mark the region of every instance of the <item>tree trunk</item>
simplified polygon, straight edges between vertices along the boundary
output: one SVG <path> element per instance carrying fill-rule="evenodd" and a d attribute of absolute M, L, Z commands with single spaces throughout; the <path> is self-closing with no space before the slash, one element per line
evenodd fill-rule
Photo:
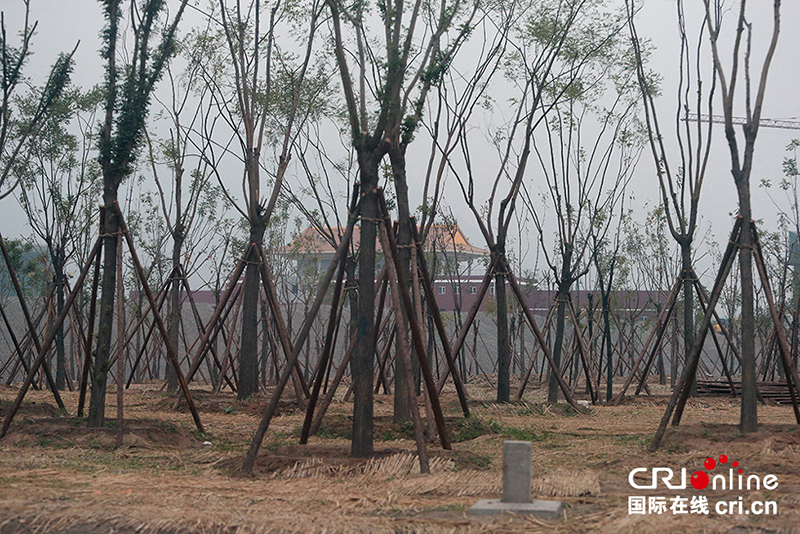
<path fill-rule="evenodd" d="M 398 214 L 398 227 L 397 240 L 400 268 L 406 276 L 406 280 L 410 280 L 411 258 L 410 246 L 412 238 L 405 159 L 403 152 L 399 147 L 393 147 L 388 153 L 390 160 L 393 174 Z M 395 365 L 394 422 L 411 421 L 412 399 L 407 398 L 405 382 L 409 376 L 414 377 L 419 376 L 419 368 L 418 358 L 412 354 L 410 360 L 412 367 L 410 374 L 405 369 L 405 358 L 395 357 Z M 395 351 L 400 351 L 401 331 L 404 336 L 408 329 L 407 320 L 402 316 L 396 318 L 398 333 L 395 337 Z M 421 317 L 416 318 L 421 325 Z M 416 350 L 411 346 L 412 351 Z"/>
<path fill-rule="evenodd" d="M 245 272 L 241 314 L 242 318 L 241 339 L 239 359 L 239 372 L 237 399 L 244 400 L 250 397 L 258 391 L 258 330 L 259 276 L 259 267 L 255 260 L 255 251 L 250 256 Z M 253 220 L 251 224 L 250 237 L 250 243 L 261 244 L 265 231 L 265 226 L 258 220 Z"/>
<path fill-rule="evenodd" d="M 169 341 L 173 348 L 179 353 L 179 331 L 181 319 L 181 301 L 180 294 L 181 282 L 178 276 L 181 258 L 181 252 L 183 241 L 183 237 L 177 229 L 173 235 L 172 268 L 173 279 L 170 288 L 170 303 L 169 314 L 167 318 L 167 328 Z M 168 392 L 173 393 L 178 390 L 179 384 L 177 375 L 171 365 L 165 365 L 167 381 L 167 388 Z"/>
<path fill-rule="evenodd" d="M 505 274 L 501 272 L 495 272 L 495 292 L 497 308 L 497 348 L 498 352 L 497 357 L 497 402 L 505 403 L 510 401 L 510 350 L 508 336 L 508 313 L 505 282 Z M 502 246 L 498 244 L 493 252 L 495 256 L 503 256 Z"/>
<path fill-rule="evenodd" d="M 607 379 L 606 398 L 606 402 L 610 402 L 613 396 L 613 375 L 614 371 L 613 362 L 613 347 L 611 337 L 610 314 L 610 305 L 609 300 L 610 288 L 607 290 L 601 290 L 602 314 L 604 325 L 605 339 L 606 343 L 607 363 L 606 375 Z"/>
<path fill-rule="evenodd" d="M 692 277 L 691 245 L 691 241 L 683 241 L 680 243 L 681 249 L 683 286 L 684 316 L 683 320 L 684 334 L 684 365 L 687 364 L 694 342 L 694 308 L 693 304 L 694 290 Z M 697 396 L 697 386 L 696 377 L 691 377 L 690 396 Z"/>
<path fill-rule="evenodd" d="M 564 334 L 565 328 L 565 323 L 567 299 L 569 298 L 569 286 L 565 284 L 559 284 L 557 299 L 558 302 L 556 314 L 556 329 L 552 356 L 555 364 L 560 368 Z M 558 401 L 559 385 L 554 373 L 549 372 L 548 391 L 548 403 L 555 403 Z"/>
<path fill-rule="evenodd" d="M 62 323 L 57 330 L 55 339 L 56 351 L 56 374 L 55 379 L 57 390 L 64 390 L 66 386 L 66 355 L 65 348 L 64 327 Z M 59 316 L 64 307 L 65 295 L 64 296 L 65 279 L 63 271 L 63 249 L 59 248 L 56 254 L 58 260 L 54 266 L 55 274 L 56 306 L 55 315 Z"/>
<path fill-rule="evenodd" d="M 740 237 L 740 253 L 741 295 L 742 311 L 741 340 L 742 394 L 740 421 L 740 431 L 744 433 L 757 432 L 757 412 L 756 373 L 754 302 L 752 263 L 752 250 L 753 238 L 749 222 L 752 218 L 750 201 L 749 180 L 737 180 L 737 185 L 739 196 L 740 215 L 743 219 Z"/>
<path fill-rule="evenodd" d="M 111 345 L 116 285 L 117 250 L 119 220 L 115 204 L 117 196 L 117 189 L 107 186 L 104 193 L 105 211 L 105 217 L 102 231 L 103 235 L 103 275 L 101 283 L 101 295 L 98 322 L 97 347 L 95 359 L 92 368 L 92 383 L 87 423 L 89 427 L 102 427 L 105 422 L 105 409 L 107 380 L 109 368 L 109 357 Z"/>
<path fill-rule="evenodd" d="M 362 151 L 359 164 L 361 181 L 361 228 L 358 265 L 358 291 L 357 344 L 351 359 L 351 371 L 353 383 L 353 397 L 354 401 L 351 456 L 362 458 L 371 457 L 374 451 L 373 438 L 373 386 L 375 339 L 374 323 L 375 311 L 375 267 L 377 224 L 379 217 L 379 209 L 377 192 L 378 176 L 378 166 L 381 158 L 376 155 L 368 156 Z"/>

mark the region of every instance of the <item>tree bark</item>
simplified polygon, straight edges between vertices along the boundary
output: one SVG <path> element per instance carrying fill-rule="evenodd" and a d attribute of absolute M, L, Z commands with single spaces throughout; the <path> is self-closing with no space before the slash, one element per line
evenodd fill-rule
<path fill-rule="evenodd" d="M 179 350 L 179 331 L 181 319 L 181 301 L 180 294 L 181 282 L 179 278 L 179 269 L 181 261 L 181 251 L 184 237 L 177 227 L 173 235 L 172 266 L 172 273 L 173 279 L 170 286 L 170 303 L 169 314 L 167 318 L 167 328 L 169 341 L 176 350 Z M 166 365 L 167 385 L 167 391 L 173 393 L 177 391 L 179 387 L 179 382 L 176 374 L 170 365 Z"/>
<path fill-rule="evenodd" d="M 364 150 L 360 155 L 361 198 L 361 227 L 358 266 L 358 310 L 357 323 L 358 341 L 351 360 L 354 405 L 351 450 L 352 457 L 366 458 L 371 457 L 374 451 L 373 436 L 374 429 L 373 420 L 374 407 L 372 382 L 374 371 L 375 331 L 374 319 L 375 311 L 375 267 L 377 224 L 379 217 L 379 208 L 377 192 L 378 178 L 378 166 L 381 158 L 373 152 L 369 154 Z"/>
<path fill-rule="evenodd" d="M 406 280 L 411 280 L 410 271 L 410 248 L 412 237 L 406 173 L 405 156 L 400 147 L 393 147 L 388 153 L 393 173 L 398 213 L 398 226 L 397 239 L 400 267 L 406 275 Z M 419 366 L 418 359 L 414 357 L 407 358 L 395 357 L 395 378 L 394 409 L 393 418 L 395 422 L 410 421 L 412 417 L 412 400 L 407 395 L 405 382 L 409 376 L 413 378 L 419 376 Z M 402 339 L 408 331 L 408 323 L 403 315 L 396 317 L 398 331 L 395 340 L 396 353 L 399 354 Z M 411 366 L 410 373 L 405 369 L 406 362 L 410 362 Z M 422 321 L 419 316 L 417 320 Z"/>
<path fill-rule="evenodd" d="M 497 392 L 496 401 L 502 403 L 506 403 L 510 401 L 510 349 L 508 335 L 508 310 L 506 294 L 505 275 L 500 267 L 495 274 L 495 293 L 497 308 L 497 367 L 498 371 L 497 376 Z M 497 244 L 493 252 L 494 256 L 502 256 L 501 244 Z M 499 261 L 495 260 L 497 265 L 502 265 Z"/>
<path fill-rule="evenodd" d="M 246 266 L 244 279 L 241 317 L 242 315 L 241 341 L 239 357 L 238 382 L 237 398 L 242 401 L 250 397 L 258 391 L 258 331 L 259 271 L 255 254 L 251 254 L 250 261 Z M 265 231 L 265 227 L 256 220 L 251 222 L 250 243 L 258 244 L 262 242 Z"/>
<path fill-rule="evenodd" d="M 111 344 L 116 282 L 117 252 L 119 221 L 115 204 L 117 197 L 117 187 L 107 184 L 104 193 L 104 224 L 102 229 L 103 239 L 103 272 L 101 284 L 101 294 L 98 321 L 97 349 L 92 368 L 90 401 L 87 419 L 87 425 L 94 428 L 103 426 L 105 422 L 105 406 L 107 382 Z"/>
<path fill-rule="evenodd" d="M 682 263 L 683 291 L 684 315 L 683 319 L 684 335 L 684 366 L 687 362 L 694 343 L 694 302 L 693 275 L 691 255 L 691 241 L 684 236 L 684 240 L 680 242 Z M 696 377 L 691 377 L 690 396 L 697 396 L 697 388 Z"/>
<path fill-rule="evenodd" d="M 739 257 L 740 262 L 741 300 L 742 311 L 741 326 L 741 358 L 742 392 L 740 419 L 740 431 L 744 433 L 756 432 L 758 423 L 757 409 L 755 331 L 752 261 L 753 238 L 749 222 L 752 217 L 750 200 L 749 179 L 737 180 L 737 186 L 739 197 L 740 214 L 744 222 L 741 228 Z"/>
<path fill-rule="evenodd" d="M 63 325 L 60 325 L 56 335 L 55 343 L 56 347 L 56 377 L 55 375 L 56 387 L 59 390 L 64 390 L 66 386 L 66 357 L 64 331 Z M 63 249 L 61 247 L 56 253 L 57 260 L 54 265 L 55 275 L 54 279 L 56 294 L 56 315 L 60 314 L 63 309 L 65 297 L 64 292 L 65 276 L 63 270 Z"/>

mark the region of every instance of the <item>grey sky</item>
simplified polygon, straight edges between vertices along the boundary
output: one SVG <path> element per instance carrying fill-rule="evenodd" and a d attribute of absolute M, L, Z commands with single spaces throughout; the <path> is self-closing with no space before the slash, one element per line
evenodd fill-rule
<path fill-rule="evenodd" d="M 103 65 L 98 53 L 103 22 L 100 5 L 96 0 L 31 0 L 31 18 L 39 21 L 38 34 L 33 43 L 34 55 L 26 71 L 32 83 L 40 85 L 57 52 L 69 50 L 80 40 L 80 45 L 75 56 L 74 83 L 86 87 L 102 82 Z M 800 2 L 784 2 L 782 14 L 783 25 L 779 45 L 772 67 L 763 117 L 768 118 L 800 118 L 800 99 L 797 94 L 800 83 L 800 32 L 795 24 L 800 20 Z M 639 18 L 639 34 L 651 38 L 655 47 L 650 66 L 664 76 L 663 117 L 671 117 L 674 112 L 675 68 L 677 64 L 675 2 L 671 0 L 647 0 Z M 715 132 L 714 153 L 700 205 L 706 225 L 711 224 L 717 240 L 723 240 L 731 225 L 728 214 L 736 210 L 736 196 L 730 172 L 730 161 L 721 126 Z M 777 180 L 781 175 L 781 164 L 785 155 L 784 149 L 791 139 L 800 137 L 800 131 L 761 128 L 756 148 L 756 163 L 752 174 L 755 216 L 765 219 L 765 226 L 772 231 L 776 228 L 776 209 L 768 196 L 756 186 L 762 178 Z M 754 30 L 753 69 L 760 68 L 765 43 L 771 29 L 772 2 L 751 0 L 750 17 Z M 651 207 L 657 202 L 657 190 L 650 153 L 645 151 L 632 186 L 636 200 L 632 207 L 639 209 L 646 203 Z M 0 206 L 3 214 L 2 230 L 5 235 L 13 236 L 28 232 L 14 198 L 6 198 Z M 453 190 L 445 196 L 471 240 L 477 245 L 483 245 L 480 235 L 458 192 Z M 1 0 L 0 7 L 5 14 L 6 30 L 11 34 L 21 29 L 24 8 L 22 0 Z M 187 28 L 197 20 L 197 13 L 190 12 L 182 28 Z M 735 6 L 731 1 L 734 10 L 726 15 L 729 26 L 735 23 Z M 421 140 L 413 150 L 427 150 L 427 143 Z M 729 60 L 729 46 L 723 45 L 725 62 Z M 422 199 L 411 199 L 412 206 L 418 205 Z M 743 114 L 740 106 L 736 113 Z"/>

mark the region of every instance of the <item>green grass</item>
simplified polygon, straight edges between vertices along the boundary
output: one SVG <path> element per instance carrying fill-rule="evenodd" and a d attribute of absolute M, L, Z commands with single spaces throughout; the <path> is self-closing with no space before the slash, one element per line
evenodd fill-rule
<path fill-rule="evenodd" d="M 494 433 L 510 440 L 538 442 L 545 441 L 551 437 L 552 433 L 544 429 L 538 430 L 532 427 L 521 428 L 509 426 L 495 421 L 491 421 L 488 426 Z"/>

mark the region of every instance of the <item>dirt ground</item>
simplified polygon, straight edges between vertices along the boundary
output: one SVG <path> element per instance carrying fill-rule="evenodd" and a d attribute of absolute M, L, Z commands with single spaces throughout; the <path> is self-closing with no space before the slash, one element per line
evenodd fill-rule
<path fill-rule="evenodd" d="M 49 392 L 31 392 L 6 437 L 0 441 L 0 534 L 31 532 L 105 533 L 406 532 L 774 532 L 800 532 L 800 431 L 790 406 L 759 406 L 760 432 L 742 436 L 736 429 L 740 409 L 735 398 L 703 397 L 690 401 L 680 427 L 670 428 L 658 453 L 646 451 L 668 399 L 663 395 L 637 398 L 618 407 L 596 406 L 579 415 L 566 405 L 542 405 L 540 391 L 531 392 L 527 403 L 500 405 L 490 403 L 491 389 L 475 384 L 470 386 L 472 419 L 461 419 L 455 394 L 446 392 L 443 401 L 454 449 L 444 452 L 433 439 L 428 444 L 433 474 L 420 475 L 411 428 L 391 423 L 392 400 L 389 396 L 376 396 L 376 457 L 370 460 L 355 460 L 348 456 L 351 404 L 334 403 L 319 434 L 303 447 L 298 442 L 303 415 L 290 404 L 283 404 L 264 441 L 254 477 L 236 476 L 267 396 L 240 403 L 232 395 L 193 390 L 207 434 L 198 434 L 187 411 L 171 411 L 172 400 L 155 383 L 126 390 L 123 433 L 111 422 L 102 430 L 88 430 L 83 420 L 58 413 Z M 467 511 L 480 498 L 499 498 L 502 490 L 502 443 L 509 438 L 533 442 L 533 490 L 536 498 L 561 500 L 565 506 L 564 518 L 552 521 L 512 515 L 474 516 Z M 632 468 L 667 467 L 690 474 L 703 468 L 704 459 L 724 454 L 744 468 L 744 476 L 775 474 L 779 480 L 776 490 L 737 491 L 633 489 L 627 478 Z M 628 514 L 628 496 L 667 497 L 706 495 L 711 505 L 710 514 Z M 713 503 L 743 495 L 745 501 L 776 501 L 777 515 L 716 514 Z M 16 393 L 16 389 L 0 386 L 0 411 L 4 415 Z M 77 393 L 63 395 L 70 414 L 76 413 Z M 114 391 L 109 394 L 108 415 L 116 414 Z M 645 485 L 648 474 L 636 480 Z"/>

